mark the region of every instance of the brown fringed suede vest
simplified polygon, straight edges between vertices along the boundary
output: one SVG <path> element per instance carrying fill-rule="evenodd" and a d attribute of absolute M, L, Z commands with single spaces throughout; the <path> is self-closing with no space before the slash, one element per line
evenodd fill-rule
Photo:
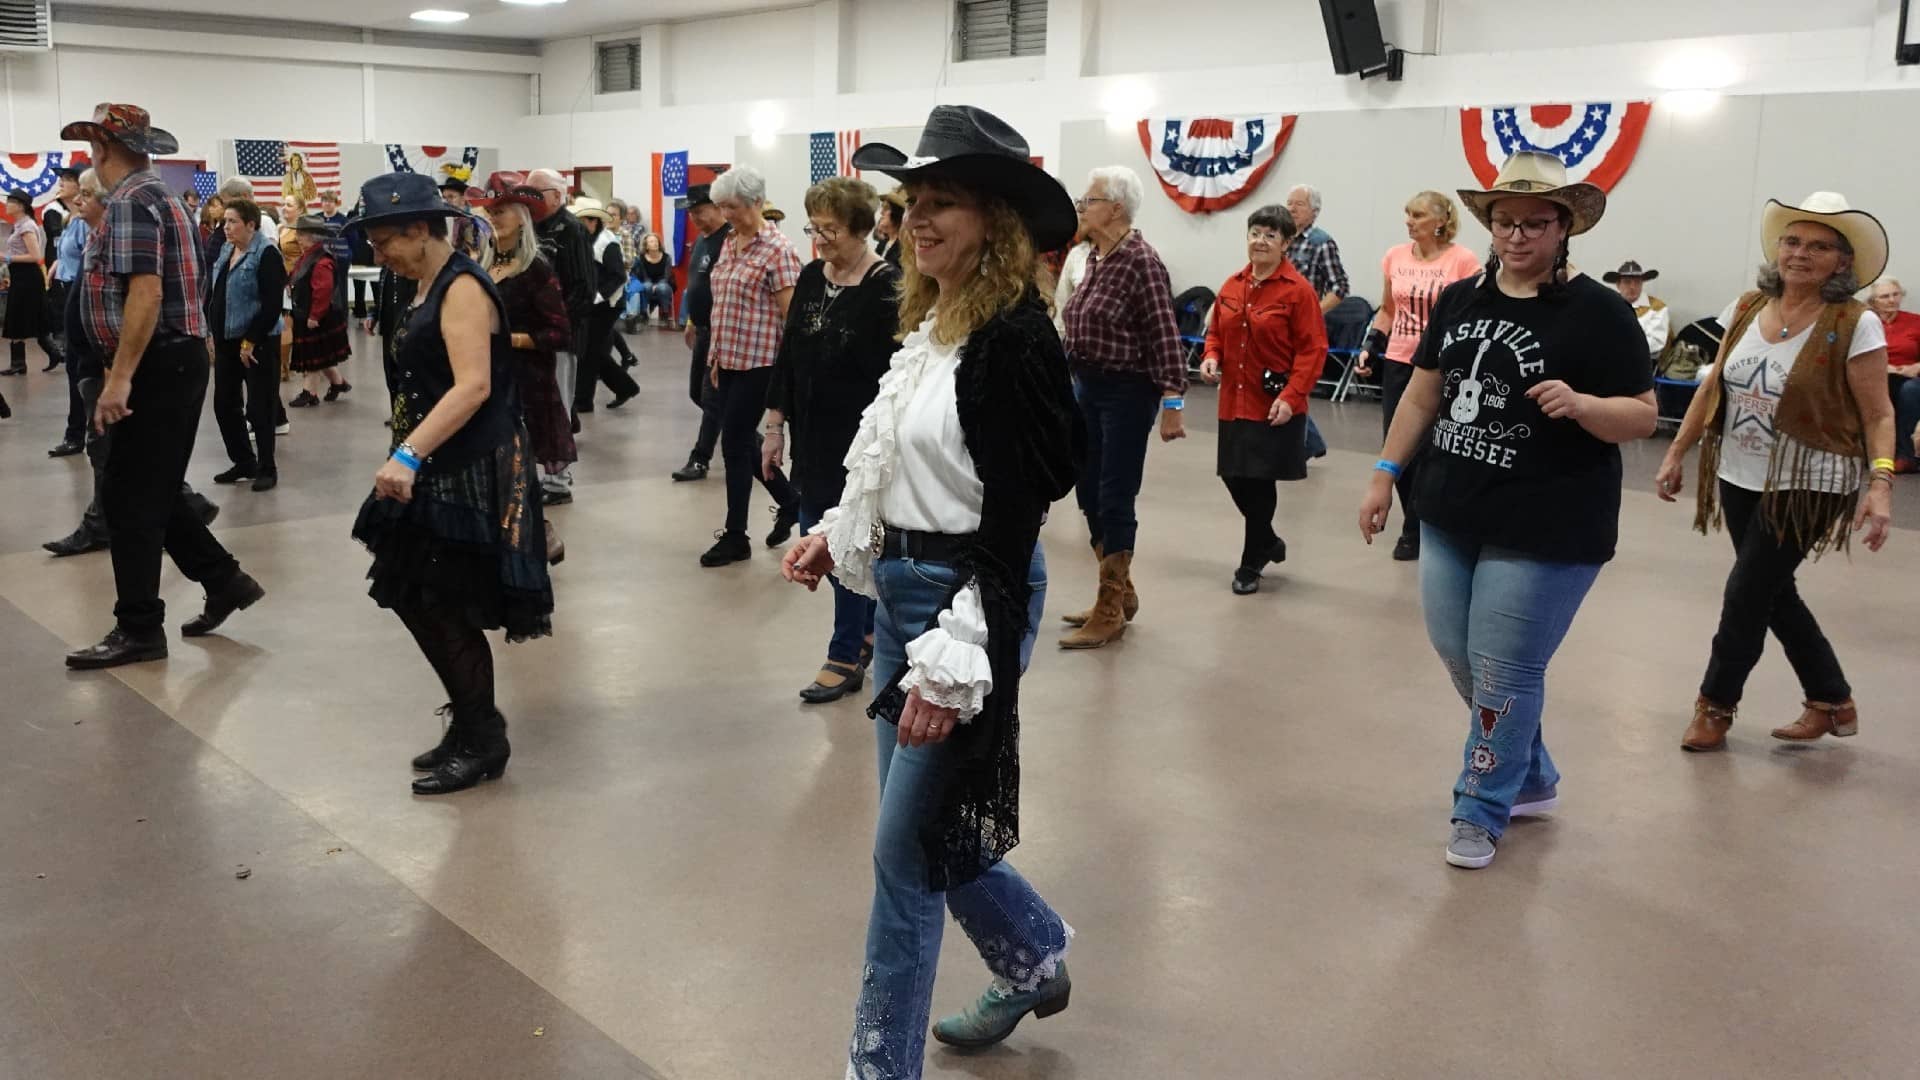
<path fill-rule="evenodd" d="M 1776 441 L 1772 450 L 1761 509 L 1763 520 L 1783 541 L 1789 538 L 1816 556 L 1831 548 L 1846 548 L 1852 529 L 1852 516 L 1843 514 L 1826 530 L 1814 534 L 1822 492 L 1792 486 L 1808 472 L 1815 452 L 1832 453 L 1848 460 L 1848 489 L 1855 489 L 1864 477 L 1867 451 L 1863 419 L 1847 379 L 1848 356 L 1856 326 L 1867 308 L 1857 300 L 1827 304 L 1813 325 L 1789 375 L 1774 416 Z M 1757 290 L 1744 294 L 1726 331 L 1714 375 L 1713 397 L 1702 436 L 1695 527 L 1703 533 L 1722 524 L 1717 475 L 1723 437 L 1725 363 L 1769 299 Z"/>

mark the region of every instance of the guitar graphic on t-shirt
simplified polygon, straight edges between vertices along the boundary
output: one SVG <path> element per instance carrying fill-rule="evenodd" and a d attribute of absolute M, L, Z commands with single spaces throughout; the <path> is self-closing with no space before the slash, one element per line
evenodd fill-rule
<path fill-rule="evenodd" d="M 1460 424 L 1470 424 L 1478 417 L 1480 410 L 1480 400 L 1485 388 L 1478 376 L 1481 362 L 1493 342 L 1489 339 L 1481 341 L 1470 372 L 1457 389 L 1456 396 L 1450 405 L 1450 417 Z"/>

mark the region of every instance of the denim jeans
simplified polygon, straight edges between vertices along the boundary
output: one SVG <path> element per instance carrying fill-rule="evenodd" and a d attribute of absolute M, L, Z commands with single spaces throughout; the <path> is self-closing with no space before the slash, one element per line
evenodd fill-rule
<path fill-rule="evenodd" d="M 1305 436 L 1306 444 L 1306 451 L 1309 458 L 1317 458 L 1325 455 L 1328 450 L 1328 445 L 1313 418 L 1309 414 Z"/>
<path fill-rule="evenodd" d="M 873 600 L 845 588 L 836 577 L 828 575 L 834 598 L 834 623 L 826 657 L 833 662 L 849 665 L 857 664 L 865 641 L 875 634 L 876 605 Z M 831 507 L 818 505 L 804 491 L 799 495 L 798 523 L 802 536 L 811 530 Z"/>
<path fill-rule="evenodd" d="M 1078 503 L 1088 522 L 1091 542 L 1110 553 L 1134 550 L 1137 532 L 1136 500 L 1142 485 L 1147 449 L 1160 408 L 1161 389 L 1145 377 L 1078 369 L 1074 375 L 1075 394 L 1087 429 L 1087 448 L 1076 490 Z"/>
<path fill-rule="evenodd" d="M 1914 437 L 1916 426 L 1920 424 L 1920 378 L 1912 377 L 1903 378 L 1895 377 L 1891 381 L 1898 381 L 1899 385 L 1892 395 L 1896 411 L 1895 456 L 1898 460 L 1910 461 L 1920 456 L 1915 450 Z"/>
<path fill-rule="evenodd" d="M 973 881 L 944 893 L 931 891 L 918 829 L 939 804 L 953 749 L 950 742 L 901 749 L 894 726 L 876 719 L 880 804 L 874 849 L 875 893 L 868 931 L 865 963 L 850 1050 L 851 1075 L 863 1080 L 909 1080 L 921 1077 L 937 962 L 944 928 L 943 903 L 973 942 L 992 976 L 1029 989 L 1049 976 L 1067 951 L 1071 930 L 1005 859 Z M 905 663 L 905 644 L 924 631 L 954 585 L 956 572 L 948 565 L 891 558 L 878 562 L 874 577 L 880 598 L 876 627 L 876 690 Z M 1031 654 L 1043 608 L 1046 581 L 1044 556 L 1037 545 L 1028 576 L 1035 585 L 1021 654 L 1023 669 Z"/>
<path fill-rule="evenodd" d="M 1452 819 L 1479 825 L 1496 837 L 1503 833 L 1518 795 L 1540 793 L 1557 785 L 1559 775 L 1541 737 L 1546 669 L 1601 568 L 1600 564 L 1557 563 L 1490 546 L 1423 523 L 1421 570 L 1423 605 L 1429 637 L 1468 709 L 1469 725 L 1462 772 L 1456 786 Z"/>

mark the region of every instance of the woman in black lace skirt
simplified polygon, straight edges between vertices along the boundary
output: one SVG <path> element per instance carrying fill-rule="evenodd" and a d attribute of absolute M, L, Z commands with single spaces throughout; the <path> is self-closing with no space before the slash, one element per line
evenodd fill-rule
<path fill-rule="evenodd" d="M 365 183 L 355 227 L 364 230 L 380 264 L 420 284 L 419 295 L 395 331 L 394 446 L 354 524 L 353 535 L 373 553 L 370 596 L 401 618 L 450 695 L 450 723 L 440 745 L 413 760 L 416 769 L 430 774 L 413 782 L 417 794 L 447 794 L 502 775 L 510 754 L 505 720 L 495 705 L 493 656 L 483 631 L 504 628 L 509 643 L 551 634 L 552 601 L 534 458 L 516 394 L 509 323 L 497 289 L 479 264 L 451 249 L 446 205 L 427 176 L 390 173 Z"/>

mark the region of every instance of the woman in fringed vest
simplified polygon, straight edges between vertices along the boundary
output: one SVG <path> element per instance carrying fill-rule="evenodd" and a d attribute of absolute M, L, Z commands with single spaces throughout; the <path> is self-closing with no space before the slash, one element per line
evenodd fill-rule
<path fill-rule="evenodd" d="M 1044 599 L 1046 569 L 1036 540 L 1048 507 L 1072 488 L 1084 441 L 1064 353 L 1037 283 L 1038 252 L 1066 246 L 1077 224 L 1071 201 L 1059 183 L 1030 162 L 1026 141 L 1003 121 L 976 108 L 936 106 L 912 158 L 888 145 L 861 146 L 853 164 L 899 179 L 909 193 L 899 319 L 905 337 L 852 439 L 841 500 L 785 558 L 783 574 L 813 590 L 832 571 L 843 586 L 877 599 L 875 662 L 880 804 L 873 858 L 875 889 L 847 1076 L 859 1080 L 913 1080 L 920 1076 L 946 908 L 972 940 L 995 981 L 964 1013 L 939 1021 L 932 1034 L 943 1043 L 972 1049 L 997 1044 L 1029 1013 L 1044 1018 L 1067 1008 L 1070 984 L 1064 960 L 1072 930 L 1003 857 L 1019 840 L 1018 692 Z"/>
<path fill-rule="evenodd" d="M 1858 721 L 1851 690 L 1834 650 L 1795 588 L 1794 575 L 1804 559 L 1847 544 L 1851 533 L 1865 527 L 1868 550 L 1879 551 L 1889 532 L 1895 423 L 1887 389 L 1887 353 L 1883 324 L 1851 296 L 1881 275 L 1888 261 L 1888 236 L 1879 221 L 1832 192 L 1815 192 L 1797 209 L 1772 199 L 1762 218 L 1762 243 L 1770 261 L 1761 268 L 1756 289 L 1734 302 L 1720 317 L 1727 330 L 1716 364 L 1706 375 L 1656 477 L 1658 496 L 1672 503 L 1683 488 L 1685 454 L 1698 441 L 1702 447 L 1695 527 L 1704 532 L 1724 522 L 1736 551 L 1704 680 L 1681 747 L 1692 752 L 1723 749 L 1746 683 L 1772 629 L 1800 680 L 1806 698 L 1800 719 L 1771 733 L 1780 740 L 1799 741 L 1856 734 Z"/>

